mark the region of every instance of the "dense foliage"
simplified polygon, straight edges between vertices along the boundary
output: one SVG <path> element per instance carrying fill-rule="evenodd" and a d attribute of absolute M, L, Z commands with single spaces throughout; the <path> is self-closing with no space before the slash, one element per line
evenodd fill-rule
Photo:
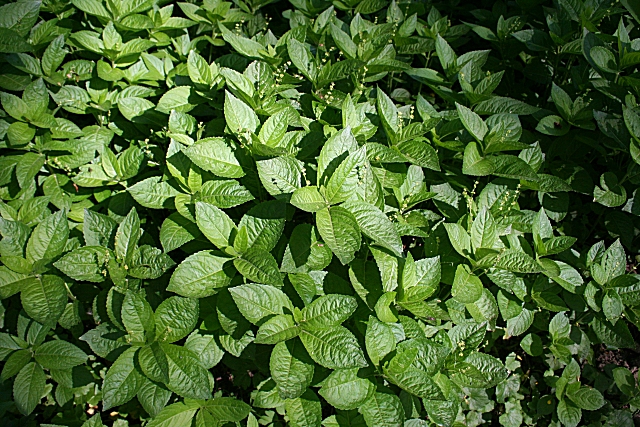
<path fill-rule="evenodd" d="M 635 271 L 640 255 L 640 2 L 633 0 L 412 1 L 408 0 L 187 0 L 21 0 L 0 6 L 0 329 L 0 424 L 11 426 L 217 427 L 222 426 L 374 427 L 469 426 L 633 426 L 640 402 L 637 380 L 640 328 L 640 278 Z"/>

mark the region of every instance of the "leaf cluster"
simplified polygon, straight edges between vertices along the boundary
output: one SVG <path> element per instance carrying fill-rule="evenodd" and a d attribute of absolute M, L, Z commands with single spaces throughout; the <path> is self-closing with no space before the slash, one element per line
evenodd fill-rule
<path fill-rule="evenodd" d="M 636 378 L 640 315 L 640 191 L 640 6 L 632 0 L 429 1 L 389 0 L 20 0 L 0 5 L 0 417 L 7 426 L 156 427 L 291 426 L 295 427 L 564 426 L 633 426 L 640 399 Z"/>

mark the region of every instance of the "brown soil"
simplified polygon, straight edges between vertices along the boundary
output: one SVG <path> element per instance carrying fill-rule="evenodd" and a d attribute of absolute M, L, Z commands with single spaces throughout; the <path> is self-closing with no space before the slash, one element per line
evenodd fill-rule
<path fill-rule="evenodd" d="M 627 349 L 609 350 L 603 345 L 595 348 L 595 364 L 599 371 L 603 371 L 606 365 L 611 364 L 629 369 L 637 380 L 640 369 L 640 353 L 634 350 Z"/>

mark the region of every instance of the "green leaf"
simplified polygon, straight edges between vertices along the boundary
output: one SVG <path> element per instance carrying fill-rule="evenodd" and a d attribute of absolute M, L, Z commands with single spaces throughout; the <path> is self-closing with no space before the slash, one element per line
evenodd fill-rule
<path fill-rule="evenodd" d="M 3 382 L 8 380 L 19 373 L 21 370 L 31 362 L 33 357 L 30 351 L 26 350 L 19 350 L 14 352 L 9 356 L 4 364 L 0 378 Z"/>
<path fill-rule="evenodd" d="M 318 393 L 332 406 L 341 410 L 349 410 L 356 409 L 366 401 L 375 392 L 375 387 L 372 382 L 364 378 L 358 377 L 358 368 L 334 370 L 329 376 L 320 383 L 321 387 Z"/>
<path fill-rule="evenodd" d="M 11 53 L 28 52 L 32 50 L 33 48 L 24 38 L 14 31 L 9 29 L 4 28 L 0 28 L 0 53 Z"/>
<path fill-rule="evenodd" d="M 401 142 L 395 147 L 412 163 L 419 166 L 437 171 L 440 171 L 439 159 L 436 150 L 430 145 L 419 139 L 412 139 Z"/>
<path fill-rule="evenodd" d="M 5 299 L 21 291 L 23 288 L 36 279 L 26 274 L 17 273 L 4 266 L 0 266 L 0 298 Z"/>
<path fill-rule="evenodd" d="M 23 146 L 27 144 L 33 139 L 35 135 L 36 129 L 23 122 L 15 122 L 8 126 L 7 133 L 7 137 L 9 141 L 11 146 L 16 147 Z"/>
<path fill-rule="evenodd" d="M 571 127 L 564 119 L 556 115 L 548 115 L 541 119 L 536 128 L 537 131 L 547 135 L 554 136 L 562 136 L 568 133 Z"/>
<path fill-rule="evenodd" d="M 612 373 L 617 387 L 621 391 L 628 396 L 633 396 L 636 386 L 636 381 L 633 375 L 630 370 L 624 367 L 618 367 L 613 369 Z"/>
<path fill-rule="evenodd" d="M 600 187 L 596 186 L 593 191 L 594 201 L 608 207 L 616 207 L 624 204 L 627 199 L 626 189 L 618 183 L 618 179 L 614 173 L 610 172 L 606 172 L 600 176 Z"/>
<path fill-rule="evenodd" d="M 624 6 L 635 19 L 636 21 L 640 23 L 640 7 L 635 3 L 629 0 L 621 0 L 622 5 Z"/>
<path fill-rule="evenodd" d="M 156 342 L 154 342 L 149 345 L 143 347 L 139 350 L 138 357 L 139 364 L 142 372 L 150 380 L 165 384 L 169 383 L 169 363 L 167 357 L 162 347 Z"/>
<path fill-rule="evenodd" d="M 43 79 L 39 78 L 26 87 L 23 93 L 22 98 L 29 108 L 29 117 L 35 119 L 43 114 L 47 112 L 47 108 L 49 103 L 49 95 Z"/>
<path fill-rule="evenodd" d="M 223 209 L 231 208 L 242 204 L 254 199 L 254 196 L 244 187 L 234 180 L 212 180 L 203 184 L 196 196 L 196 200 L 206 202 Z"/>
<path fill-rule="evenodd" d="M 3 256 L 17 256 L 22 257 L 24 254 L 24 248 L 28 239 L 31 230 L 28 226 L 21 222 L 13 221 L 8 221 L 4 219 L 0 219 L 0 233 L 4 237 L 0 241 L 0 254 Z M 31 209 L 30 212 L 34 213 Z"/>
<path fill-rule="evenodd" d="M 260 43 L 253 40 L 235 34 L 219 22 L 219 28 L 225 41 L 230 44 L 233 48 L 241 54 L 248 57 L 252 57 L 260 59 L 263 56 L 259 53 L 266 50 Z"/>
<path fill-rule="evenodd" d="M 260 122 L 255 112 L 246 104 L 227 91 L 225 91 L 224 114 L 228 128 L 236 135 L 243 135 L 248 131 L 254 134 L 260 124 Z"/>
<path fill-rule="evenodd" d="M 141 235 L 140 220 L 134 207 L 129 212 L 125 218 L 120 224 L 115 235 L 115 251 L 117 259 L 126 264 L 130 263 L 131 261 Z"/>
<path fill-rule="evenodd" d="M 9 424 L 29 412 L 22 424 L 102 426 L 101 414 L 68 418 L 70 405 L 101 402 L 101 411 L 120 414 L 105 422 L 167 427 L 219 427 L 223 425 L 364 426 L 422 427 L 487 424 L 630 425 L 632 409 L 640 405 L 636 381 L 628 369 L 609 369 L 607 385 L 579 367 L 595 348 L 633 349 L 640 310 L 640 275 L 635 273 L 640 209 L 640 107 L 637 102 L 640 43 L 636 35 L 640 8 L 632 2 L 558 0 L 540 13 L 534 0 L 503 2 L 496 7 L 397 0 L 294 1 L 274 15 L 274 0 L 181 2 L 146 0 L 20 0 L 0 2 L 0 51 L 4 65 L 0 77 L 0 300 L 1 411 Z M 520 373 L 556 370 L 543 388 L 519 387 Z"/>
<path fill-rule="evenodd" d="M 241 253 L 245 253 L 249 248 L 261 249 L 267 252 L 272 251 L 280 239 L 284 230 L 286 211 L 286 205 L 276 200 L 271 200 L 257 205 L 253 207 L 243 216 L 238 225 L 239 230 L 234 242 L 234 249 Z"/>
<path fill-rule="evenodd" d="M 110 217 L 87 209 L 84 209 L 84 221 L 82 229 L 85 242 L 87 246 L 96 246 L 109 247 L 114 235 L 117 225 L 116 221 Z"/>
<path fill-rule="evenodd" d="M 211 385 L 208 372 L 200 363 L 197 356 L 189 350 L 183 347 L 171 344 L 162 343 L 160 346 L 166 356 L 168 364 L 169 380 L 166 385 L 172 391 L 181 396 L 196 399 L 206 399 L 211 397 Z"/>
<path fill-rule="evenodd" d="M 167 290 L 188 298 L 203 298 L 207 296 L 214 295 L 220 289 L 229 285 L 233 276 L 233 270 L 229 261 L 232 259 L 215 255 L 210 251 L 201 251 L 189 256 L 176 268 L 171 277 Z"/>
<path fill-rule="evenodd" d="M 53 340 L 45 343 L 36 348 L 34 355 L 35 360 L 46 369 L 69 369 L 82 364 L 87 360 L 88 356 L 78 347 L 68 342 L 61 340 Z"/>
<path fill-rule="evenodd" d="M 317 186 L 305 186 L 297 189 L 293 192 L 290 203 L 294 206 L 306 212 L 316 212 L 328 207 L 328 203 L 318 190 Z"/>
<path fill-rule="evenodd" d="M 455 276 L 451 290 L 452 297 L 458 301 L 465 304 L 473 303 L 482 297 L 483 285 L 480 279 L 471 272 L 468 266 L 464 265 L 458 265 L 455 274 Z"/>
<path fill-rule="evenodd" d="M 180 194 L 180 191 L 166 181 L 162 181 L 162 177 L 151 177 L 139 182 L 128 188 L 128 191 L 137 203 L 147 208 L 154 209 L 173 208 L 173 200 L 176 195 Z"/>
<path fill-rule="evenodd" d="M 440 425 L 453 425 L 455 419 L 458 412 L 459 405 L 457 402 L 438 400 L 423 399 L 423 403 L 429 417 L 432 421 Z"/>
<path fill-rule="evenodd" d="M 307 391 L 299 397 L 292 399 L 287 399 L 285 402 L 285 409 L 289 422 L 292 427 L 320 427 L 322 419 L 322 406 L 320 401 L 313 391 L 311 389 L 307 389 Z"/>
<path fill-rule="evenodd" d="M 273 286 L 256 284 L 247 284 L 231 288 L 229 290 L 235 302 L 243 316 L 253 324 L 260 324 L 266 318 L 270 316 L 285 314 L 285 311 L 289 312 L 293 312 L 293 306 L 291 302 L 284 292 Z"/>
<path fill-rule="evenodd" d="M 601 263 L 606 276 L 605 283 L 608 283 L 615 278 L 624 275 L 626 272 L 626 256 L 625 251 L 619 239 L 616 239 L 604 253 Z"/>
<path fill-rule="evenodd" d="M 577 240 L 577 238 L 569 236 L 556 236 L 558 237 L 553 237 L 544 243 L 544 250 L 543 254 L 550 255 L 557 254 L 565 251 L 571 248 Z"/>
<path fill-rule="evenodd" d="M 481 209 L 473 222 L 471 230 L 471 244 L 476 251 L 480 248 L 485 248 L 492 249 L 497 242 L 498 238 L 496 226 L 495 222 L 489 210 L 486 208 Z"/>
<path fill-rule="evenodd" d="M 493 172 L 494 175 L 505 178 L 533 181 L 537 181 L 541 179 L 535 173 L 532 168 L 528 164 L 518 157 L 510 155 L 499 155 L 490 159 L 496 169 Z M 564 192 L 564 187 L 561 188 Z"/>
<path fill-rule="evenodd" d="M 287 49 L 289 57 L 298 70 L 313 82 L 315 81 L 316 71 L 313 58 L 308 48 L 303 43 L 292 37 L 287 40 Z"/>
<path fill-rule="evenodd" d="M 300 397 L 311 383 L 313 378 L 315 367 L 314 361 L 310 357 L 299 340 L 295 339 L 284 342 L 281 342 L 275 345 L 271 354 L 270 361 L 270 370 L 272 378 L 276 382 L 279 395 L 284 399 L 291 399 Z"/>
<path fill-rule="evenodd" d="M 200 55 L 196 52 L 192 50 L 189 54 L 187 62 L 188 72 L 191 79 L 194 83 L 209 86 L 213 85 L 214 78 L 212 71 L 205 59 Z"/>
<path fill-rule="evenodd" d="M 98 283 L 105 280 L 103 273 L 107 261 L 112 252 L 102 247 L 94 246 L 86 246 L 74 250 L 66 254 L 54 263 L 55 267 L 62 271 L 66 275 L 76 280 L 83 281 L 88 281 Z"/>
<path fill-rule="evenodd" d="M 395 336 L 392 328 L 389 324 L 381 322 L 376 318 L 372 316 L 369 316 L 365 337 L 365 343 L 368 355 L 372 362 L 376 365 L 388 354 L 395 350 L 396 344 Z"/>
<path fill-rule="evenodd" d="M 331 22 L 330 27 L 332 36 L 335 42 L 338 47 L 344 54 L 348 59 L 356 59 L 357 55 L 357 47 L 356 45 L 347 34 L 338 27 Z"/>
<path fill-rule="evenodd" d="M 403 250 L 402 242 L 396 229 L 387 216 L 378 208 L 368 203 L 355 201 L 345 203 L 341 206 L 353 214 L 362 233 L 373 240 L 380 245 L 390 250 L 398 256 L 402 256 Z"/>
<path fill-rule="evenodd" d="M 126 345 L 121 338 L 126 334 L 111 324 L 111 323 L 106 322 L 99 325 L 94 329 L 90 330 L 80 337 L 80 340 L 87 342 L 93 352 L 99 356 L 111 361 L 115 360 L 120 353 L 125 349 Z"/>
<path fill-rule="evenodd" d="M 436 39 L 436 52 L 440 62 L 447 75 L 453 74 L 457 61 L 457 57 L 455 53 L 445 39 L 438 35 Z"/>
<path fill-rule="evenodd" d="M 561 261 L 551 261 L 552 264 L 555 264 L 553 271 L 549 269 L 542 271 L 554 281 L 570 292 L 577 293 L 584 283 L 583 278 L 577 270 L 569 265 Z"/>
<path fill-rule="evenodd" d="M 92 417 L 82 424 L 82 427 L 104 427 L 104 425 L 102 422 L 100 414 L 97 414 Z"/>
<path fill-rule="evenodd" d="M 143 151 L 136 147 L 129 147 L 117 156 L 117 161 L 114 165 L 117 176 L 121 179 L 128 179 L 134 177 L 139 172 L 141 165 L 144 160 L 144 155 Z"/>
<path fill-rule="evenodd" d="M 328 203 L 332 205 L 340 203 L 348 199 L 357 189 L 360 183 L 363 170 L 366 166 L 366 148 L 363 147 L 351 153 L 340 163 L 332 174 L 328 182 L 324 188 L 324 195 Z"/>
<path fill-rule="evenodd" d="M 209 334 L 201 335 L 194 331 L 186 340 L 184 347 L 192 351 L 198 356 L 201 363 L 205 368 L 209 369 L 217 365 L 223 357 L 224 353 L 219 347 L 215 340 L 214 336 Z"/>
<path fill-rule="evenodd" d="M 165 387 L 164 385 L 146 380 L 138 391 L 137 398 L 144 409 L 150 415 L 155 418 L 164 408 L 171 398 L 172 392 Z"/>
<path fill-rule="evenodd" d="M 405 351 L 399 352 L 383 369 L 385 376 L 391 381 L 407 392 L 425 399 L 442 399 L 443 396 L 439 387 L 424 370 L 415 368 L 412 364 L 418 355 L 418 349 L 414 348 L 410 348 Z"/>
<path fill-rule="evenodd" d="M 306 187 L 301 187 L 302 183 L 302 177 L 303 163 L 296 159 L 282 156 L 270 159 L 257 161 L 256 164 L 261 183 L 270 194 L 278 199 L 296 192 Z M 291 202 L 296 206 L 304 210 L 304 202 L 302 202 L 303 206 L 299 206 Z M 326 206 L 323 200 L 322 208 Z"/>
<path fill-rule="evenodd" d="M 196 202 L 196 220 L 198 227 L 207 238 L 216 246 L 221 249 L 231 246 L 237 229 L 235 224 L 227 214 L 215 206 L 208 203 L 200 202 Z"/>
<path fill-rule="evenodd" d="M 582 386 L 574 392 L 568 393 L 567 395 L 571 400 L 574 403 L 581 409 L 593 411 L 601 408 L 606 403 L 601 393 L 596 389 Z"/>
<path fill-rule="evenodd" d="M 459 371 L 450 375 L 451 380 L 463 387 L 487 388 L 496 386 L 507 378 L 508 372 L 502 362 L 494 357 L 484 353 L 476 352 L 472 352 L 459 366 Z"/>
<path fill-rule="evenodd" d="M 398 111 L 392 100 L 382 91 L 378 87 L 377 93 L 376 104 L 378 113 L 387 134 L 392 141 L 393 142 L 397 133 L 399 130 L 399 122 Z"/>
<path fill-rule="evenodd" d="M 564 313 L 557 313 L 552 319 L 549 325 L 549 332 L 554 342 L 558 342 L 564 338 L 569 337 L 570 330 L 571 328 L 569 322 Z"/>
<path fill-rule="evenodd" d="M 623 114 L 625 125 L 629 132 L 636 140 L 640 140 L 640 115 L 633 109 L 629 108 L 625 106 L 623 109 Z M 3 107 L 4 105 L 4 97 L 3 95 Z M 7 101 L 9 100 L 7 97 Z"/>
<path fill-rule="evenodd" d="M 129 291 L 125 295 L 121 310 L 122 322 L 132 341 L 145 342 L 145 337 L 155 332 L 154 314 L 151 307 L 144 297 L 144 296 L 137 292 Z"/>
<path fill-rule="evenodd" d="M 6 357 L 16 350 L 20 350 L 24 348 L 20 345 L 20 341 L 17 337 L 13 337 L 6 333 L 0 333 L 0 360 L 5 361 Z"/>
<path fill-rule="evenodd" d="M 203 407 L 203 409 L 212 414 L 215 419 L 221 422 L 239 422 L 247 417 L 251 411 L 251 407 L 247 404 L 237 399 L 229 397 L 218 397 L 207 401 L 207 402 Z"/>
<path fill-rule="evenodd" d="M 172 110 L 185 113 L 191 111 L 195 106 L 198 101 L 193 99 L 192 90 L 191 86 L 177 86 L 164 93 L 157 103 L 156 110 L 162 113 L 169 114 Z"/>
<path fill-rule="evenodd" d="M 481 118 L 481 117 L 468 108 L 462 105 L 456 103 L 456 107 L 460 119 L 465 128 L 478 142 L 482 142 L 484 138 L 488 131 L 488 127 Z"/>
<path fill-rule="evenodd" d="M 42 67 L 45 75 L 50 76 L 55 73 L 58 68 L 62 63 L 68 51 L 64 48 L 65 42 L 64 35 L 60 35 L 53 40 L 45 50 L 42 57 Z"/>
<path fill-rule="evenodd" d="M 18 34 L 23 37 L 27 36 L 37 21 L 41 4 L 41 2 L 39 1 L 26 0 L 7 4 L 1 7 L 0 8 L 0 27 L 15 31 Z"/>
<path fill-rule="evenodd" d="M 174 296 L 166 299 L 158 306 L 155 312 L 156 340 L 160 342 L 172 343 L 181 339 L 188 335 L 195 328 L 199 314 L 199 304 L 197 299 L 191 298 L 185 298 Z"/>
<path fill-rule="evenodd" d="M 534 334 L 530 333 L 522 339 L 520 346 L 531 356 L 538 356 L 542 354 L 543 350 L 543 346 L 542 341 L 539 336 Z"/>
<path fill-rule="evenodd" d="M 176 249 L 193 240 L 200 235 L 198 226 L 187 219 L 177 212 L 175 212 L 164 220 L 160 230 L 160 242 L 165 252 L 169 252 Z"/>
<path fill-rule="evenodd" d="M 17 120 L 22 121 L 28 116 L 29 108 L 27 104 L 20 98 L 15 95 L 3 92 L 0 95 L 0 100 L 1 100 L 3 109 L 12 117 Z"/>
<path fill-rule="evenodd" d="M 300 337 L 311 358 L 317 363 L 327 368 L 332 369 L 366 367 L 367 365 L 364 355 L 354 335 L 344 327 L 338 326 L 326 329 L 310 330 L 301 330 Z"/>
<path fill-rule="evenodd" d="M 128 120 L 132 122 L 136 122 L 136 120 L 142 120 L 138 118 L 143 116 L 154 108 L 155 104 L 148 100 L 143 98 L 137 97 L 127 97 L 118 99 L 118 108 L 121 114 Z"/>
<path fill-rule="evenodd" d="M 69 229 L 65 211 L 58 211 L 41 222 L 33 231 L 27 245 L 26 253 L 28 261 L 33 262 L 43 259 L 51 259 L 56 257 L 62 253 L 69 235 Z"/>
<path fill-rule="evenodd" d="M 282 271 L 295 272 L 300 271 L 307 272 L 311 270 L 322 270 L 330 263 L 333 255 L 330 249 L 320 241 L 317 230 L 310 224 L 300 224 L 293 229 L 288 247 L 282 265 Z"/>
<path fill-rule="evenodd" d="M 605 293 L 602 302 L 602 309 L 605 316 L 611 323 L 615 324 L 622 314 L 624 307 L 623 302 L 619 295 L 614 291 Z"/>
<path fill-rule="evenodd" d="M 189 426 L 192 424 L 192 420 L 200 407 L 200 403 L 196 401 L 188 401 L 184 402 L 175 403 L 166 407 L 155 417 L 148 423 L 147 427 L 176 427 Z"/>
<path fill-rule="evenodd" d="M 281 287 L 283 283 L 281 275 L 279 271 L 277 263 L 270 253 L 258 247 L 252 247 L 239 257 L 234 259 L 233 263 L 237 270 L 247 279 L 256 282 Z"/>
<path fill-rule="evenodd" d="M 156 279 L 163 275 L 167 270 L 175 265 L 172 259 L 167 255 L 163 253 L 160 249 L 147 245 L 143 245 L 136 250 L 132 261 L 133 267 L 129 269 L 129 275 L 132 277 L 142 279 Z"/>
<path fill-rule="evenodd" d="M 525 273 L 536 273 L 542 271 L 542 269 L 535 260 L 523 252 L 513 249 L 508 249 L 501 252 L 497 257 L 495 263 L 495 267 L 507 270 L 512 272 Z"/>
<path fill-rule="evenodd" d="M 27 314 L 33 319 L 43 324 L 54 325 L 63 313 L 68 300 L 67 293 L 67 289 L 64 282 L 60 277 L 51 275 L 45 275 L 26 282 L 23 286 L 21 293 L 21 299 L 22 305 Z"/>
<path fill-rule="evenodd" d="M 338 326 L 348 319 L 357 308 L 357 302 L 354 297 L 346 295 L 339 295 L 333 294 L 320 297 L 302 309 L 300 316 L 298 320 L 302 328 L 306 330 L 313 330 L 331 328 Z"/>
<path fill-rule="evenodd" d="M 444 226 L 447 232 L 450 241 L 456 251 L 461 255 L 465 257 L 471 255 L 471 242 L 470 237 L 466 230 L 459 224 L 455 223 L 443 223 Z"/>
<path fill-rule="evenodd" d="M 557 412 L 558 418 L 562 423 L 566 427 L 576 427 L 579 423 L 582 417 L 582 413 L 581 409 L 577 407 L 572 403 L 564 399 L 561 399 L 557 407 Z"/>
<path fill-rule="evenodd" d="M 378 299 L 374 307 L 377 317 L 381 320 L 385 322 L 395 322 L 399 319 L 397 319 L 395 307 L 392 307 L 396 299 L 397 292 L 384 292 Z"/>
<path fill-rule="evenodd" d="M 13 395 L 15 404 L 19 411 L 24 415 L 28 415 L 32 413 L 40 402 L 45 393 L 46 381 L 46 377 L 41 367 L 36 362 L 31 362 L 22 368 L 18 374 L 13 384 Z"/>
<path fill-rule="evenodd" d="M 596 316 L 590 323 L 591 328 L 595 334 L 605 345 L 618 348 L 634 348 L 634 340 L 626 323 L 618 321 L 614 325 L 607 321 Z"/>
<path fill-rule="evenodd" d="M 351 152 L 357 150 L 359 146 L 352 133 L 350 126 L 337 132 L 328 139 L 323 146 L 320 152 L 320 155 L 317 160 L 318 170 L 318 177 L 330 176 L 331 174 L 344 158 Z"/>
<path fill-rule="evenodd" d="M 205 138 L 186 148 L 184 152 L 192 162 L 203 169 L 221 177 L 228 178 L 242 178 L 245 174 L 234 153 L 235 147 L 229 142 L 222 138 Z"/>
<path fill-rule="evenodd" d="M 284 315 L 277 315 L 271 318 L 262 324 L 258 330 L 255 341 L 256 344 L 276 344 L 280 342 L 294 338 L 300 333 L 300 328 L 294 321 L 293 316 L 286 314 Z"/>
<path fill-rule="evenodd" d="M 136 369 L 134 360 L 139 349 L 134 347 L 128 349 L 122 353 L 109 369 L 105 376 L 102 389 L 103 407 L 106 410 L 124 404 L 133 398 L 137 393 L 144 380 L 143 376 Z"/>
<path fill-rule="evenodd" d="M 615 55 L 610 50 L 603 46 L 593 46 L 590 51 L 589 55 L 593 62 L 602 70 L 606 72 L 612 73 L 616 73 L 618 71 L 618 67 Z"/>
<path fill-rule="evenodd" d="M 518 315 L 507 319 L 507 334 L 510 336 L 518 336 L 526 332 L 533 323 L 534 319 L 534 312 L 523 307 Z"/>
<path fill-rule="evenodd" d="M 290 109 L 284 109 L 268 118 L 261 127 L 259 134 L 259 140 L 263 142 L 266 145 L 272 147 L 282 147 L 281 143 L 287 132 L 286 132 L 289 126 L 289 122 L 292 118 L 291 111 Z M 289 157 L 280 159 L 291 159 Z"/>
<path fill-rule="evenodd" d="M 552 83 L 551 94 L 554 103 L 556 107 L 562 116 L 565 120 L 570 121 L 573 119 L 573 102 L 567 93 L 562 89 L 554 83 Z"/>
<path fill-rule="evenodd" d="M 496 167 L 491 158 L 486 158 L 481 156 L 476 142 L 469 142 L 466 147 L 464 153 L 462 170 L 465 175 L 484 176 L 492 174 L 495 170 Z"/>
<path fill-rule="evenodd" d="M 375 392 L 365 403 L 360 406 L 359 411 L 363 416 L 366 422 L 367 426 L 392 427 L 399 427 L 403 426 L 405 415 L 401 401 L 396 395 L 383 392 Z"/>
<path fill-rule="evenodd" d="M 109 19 L 110 15 L 104 7 L 100 1 L 96 0 L 73 0 L 72 2 L 74 6 L 86 13 L 92 15 L 97 16 L 103 18 Z"/>
<path fill-rule="evenodd" d="M 355 256 L 355 252 L 360 248 L 361 240 L 361 234 L 355 218 L 350 212 L 343 208 L 338 206 L 323 209 L 316 212 L 316 221 L 318 230 L 322 238 L 340 261 L 344 265 L 348 264 Z"/>

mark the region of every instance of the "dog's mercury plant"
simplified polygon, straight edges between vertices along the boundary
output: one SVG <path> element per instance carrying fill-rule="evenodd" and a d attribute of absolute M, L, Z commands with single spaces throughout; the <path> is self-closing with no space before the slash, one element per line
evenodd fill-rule
<path fill-rule="evenodd" d="M 412 1 L 389 0 L 2 0 L 0 16 L 0 424 L 13 427 L 173 427 L 274 426 L 313 427 L 550 426 L 632 427 L 638 423 L 640 348 L 640 238 L 640 3 L 633 0 Z"/>

